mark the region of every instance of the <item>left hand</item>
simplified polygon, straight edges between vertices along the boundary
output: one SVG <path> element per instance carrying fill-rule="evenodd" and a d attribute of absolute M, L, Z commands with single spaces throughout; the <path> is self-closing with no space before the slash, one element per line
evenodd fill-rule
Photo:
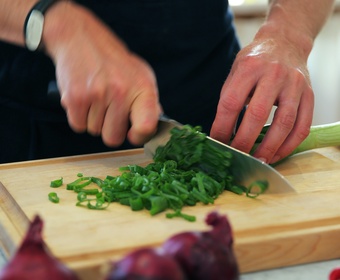
<path fill-rule="evenodd" d="M 308 136 L 313 117 L 314 97 L 307 68 L 307 57 L 304 52 L 282 36 L 271 36 L 273 37 L 258 38 L 238 53 L 230 73 L 222 89 L 215 119 L 212 127 L 210 136 L 225 143 L 229 142 L 240 111 L 247 105 L 247 109 L 240 126 L 231 144 L 235 148 L 248 153 L 251 149 L 262 128 L 266 123 L 273 107 L 277 106 L 270 129 L 260 145 L 253 155 L 267 163 L 274 163 L 288 155 Z"/>

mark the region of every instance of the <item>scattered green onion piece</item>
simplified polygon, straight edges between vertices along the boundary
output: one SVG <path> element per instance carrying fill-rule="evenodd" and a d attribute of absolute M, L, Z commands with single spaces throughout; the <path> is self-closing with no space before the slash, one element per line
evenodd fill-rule
<path fill-rule="evenodd" d="M 104 201 L 98 200 L 88 200 L 87 208 L 95 210 L 104 210 L 108 207 L 109 203 L 105 203 Z M 95 201 L 95 204 L 91 204 L 91 201 Z"/>
<path fill-rule="evenodd" d="M 178 210 L 173 213 L 168 213 L 167 212 L 166 217 L 171 219 L 172 218 L 179 217 L 184 219 L 190 222 L 194 222 L 196 221 L 196 217 L 191 215 L 184 214 L 180 211 Z"/>
<path fill-rule="evenodd" d="M 91 178 L 92 177 L 80 177 L 80 178 L 68 184 L 67 185 L 67 190 L 74 190 L 76 188 L 78 190 L 92 183 Z"/>
<path fill-rule="evenodd" d="M 96 177 L 91 177 L 91 182 L 95 183 L 98 187 L 103 188 L 101 187 L 106 186 L 107 182 L 106 181 Z"/>
<path fill-rule="evenodd" d="M 48 195 L 48 198 L 51 202 L 55 203 L 59 203 L 60 200 L 57 194 L 58 193 L 52 192 L 51 191 Z"/>
<path fill-rule="evenodd" d="M 88 195 L 95 195 L 99 193 L 99 190 L 97 189 L 86 189 L 82 188 L 81 191 L 82 192 L 86 193 Z"/>
<path fill-rule="evenodd" d="M 87 200 L 87 194 L 84 192 L 79 192 L 77 196 L 77 198 L 78 202 L 82 202 Z"/>
<path fill-rule="evenodd" d="M 254 198 L 265 192 L 268 188 L 269 184 L 268 185 L 268 181 L 263 180 L 259 180 L 254 182 L 248 187 L 246 194 L 247 197 Z"/>
<path fill-rule="evenodd" d="M 63 178 L 62 177 L 59 179 L 57 179 L 50 182 L 50 187 L 54 188 L 58 188 L 58 187 L 62 186 L 63 182 Z"/>

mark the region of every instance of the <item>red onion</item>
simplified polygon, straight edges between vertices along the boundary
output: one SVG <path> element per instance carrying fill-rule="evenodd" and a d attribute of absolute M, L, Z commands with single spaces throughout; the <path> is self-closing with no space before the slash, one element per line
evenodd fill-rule
<path fill-rule="evenodd" d="M 330 273 L 329 276 L 329 280 L 340 280 L 340 267 L 338 267 L 334 268 Z"/>
<path fill-rule="evenodd" d="M 239 279 L 239 271 L 236 258 L 232 249 L 233 240 L 231 227 L 226 217 L 222 216 L 215 212 L 211 212 L 207 217 L 205 222 L 213 227 L 210 231 L 202 232 L 185 232 L 175 235 L 167 240 L 162 246 L 165 251 L 176 259 L 189 279 L 216 280 L 234 280 Z"/>
<path fill-rule="evenodd" d="M 68 268 L 49 252 L 42 238 L 42 234 L 43 222 L 39 216 L 36 216 L 30 225 L 25 237 L 22 243 L 14 255 L 11 259 L 0 272 L 0 280 L 74 280 L 78 280 L 78 277 Z"/>
<path fill-rule="evenodd" d="M 108 275 L 107 280 L 184 280 L 186 279 L 180 267 L 176 261 L 170 256 L 163 253 L 161 248 L 151 249 L 153 248 L 145 248 L 134 251 L 126 256 L 122 259 L 114 263 L 112 270 Z"/>

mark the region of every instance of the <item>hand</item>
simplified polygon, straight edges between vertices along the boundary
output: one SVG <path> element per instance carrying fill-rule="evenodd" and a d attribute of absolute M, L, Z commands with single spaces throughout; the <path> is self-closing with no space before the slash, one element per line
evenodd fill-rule
<path fill-rule="evenodd" d="M 136 55 L 130 52 L 121 40 L 89 11 L 72 2 L 62 1 L 54 5 L 47 14 L 43 39 L 46 50 L 53 60 L 56 66 L 57 81 L 61 96 L 61 103 L 67 113 L 68 121 L 73 130 L 77 132 L 87 131 L 94 135 L 101 135 L 104 143 L 110 146 L 117 146 L 121 144 L 127 135 L 130 142 L 136 145 L 143 144 L 155 132 L 161 109 L 159 104 L 157 86 L 155 76 L 150 66 Z M 130 122 L 132 126 L 128 132 Z"/>
<path fill-rule="evenodd" d="M 238 116 L 243 107 L 248 104 L 246 112 L 239 128 L 232 142 L 231 146 L 248 153 L 252 147 L 261 130 L 267 121 L 273 106 L 277 106 L 270 129 L 253 155 L 258 158 L 268 163 L 274 163 L 288 155 L 307 137 L 312 122 L 314 98 L 306 64 L 307 60 L 306 54 L 282 36 L 271 38 L 258 38 L 248 46 L 239 52 L 228 77 L 222 89 L 216 117 L 211 130 L 211 137 L 226 143 L 229 142 Z"/>

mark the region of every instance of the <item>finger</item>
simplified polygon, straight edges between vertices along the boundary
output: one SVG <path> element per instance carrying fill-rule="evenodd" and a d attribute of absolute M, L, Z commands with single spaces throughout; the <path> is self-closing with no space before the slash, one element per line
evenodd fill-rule
<path fill-rule="evenodd" d="M 97 136 L 101 134 L 103 124 L 106 113 L 106 103 L 102 102 L 98 102 L 96 103 L 91 105 L 91 106 L 88 113 L 87 124 L 87 131 L 91 134 L 95 136 Z"/>
<path fill-rule="evenodd" d="M 65 110 L 67 114 L 67 116 L 68 122 L 71 128 L 76 132 L 82 132 L 86 131 L 87 127 L 87 119 L 89 108 L 89 104 L 82 99 L 77 99 L 71 98 L 72 94 L 73 93 L 67 92 L 62 94 L 61 100 L 61 104 Z"/>
<path fill-rule="evenodd" d="M 87 119 L 87 131 L 91 134 L 95 136 L 100 135 L 101 133 L 107 108 L 110 103 L 110 98 L 110 93 L 109 89 L 105 86 L 106 84 L 106 79 L 99 75 L 96 75 L 87 81 L 87 89 L 86 96 L 89 103 L 91 104 L 88 112 Z"/>
<path fill-rule="evenodd" d="M 127 131 L 128 125 L 128 110 L 123 105 L 118 102 L 111 102 L 108 107 L 105 115 L 101 133 L 103 142 L 110 147 L 116 147 L 120 145 L 124 142 Z"/>
<path fill-rule="evenodd" d="M 272 158 L 269 162 L 274 163 L 284 158 L 293 152 L 293 151 L 309 134 L 312 123 L 313 116 L 314 100 L 314 96 L 312 91 L 309 87 L 302 96 L 300 104 L 298 110 L 297 118 L 294 127 L 291 131 L 288 136 Z"/>
<path fill-rule="evenodd" d="M 143 144 L 150 139 L 150 138 L 156 131 L 159 117 L 162 111 L 161 107 L 158 101 L 158 94 L 152 89 L 150 93 L 140 94 L 135 100 L 132 105 L 130 115 L 131 123 L 131 127 L 128 133 L 128 138 L 131 143 L 135 145 L 139 145 Z"/>
<path fill-rule="evenodd" d="M 248 153 L 250 151 L 254 144 L 263 127 L 267 121 L 278 94 L 281 90 L 281 86 L 277 83 L 275 91 L 272 87 L 272 83 L 267 81 L 261 80 L 257 85 L 252 98 L 248 106 L 241 123 L 233 140 L 231 144 L 235 148 Z"/>
<path fill-rule="evenodd" d="M 271 162 L 274 156 L 279 148 L 286 139 L 291 132 L 295 125 L 297 120 L 297 114 L 299 105 L 302 101 L 302 94 L 306 88 L 305 79 L 303 75 L 298 75 L 298 76 L 286 83 L 286 87 L 281 91 L 278 102 L 278 107 L 276 111 L 270 128 L 260 145 L 253 155 L 258 158 L 266 162 Z"/>
<path fill-rule="evenodd" d="M 249 95 L 252 91 L 257 81 L 257 77 L 253 75 L 248 76 L 248 79 L 245 80 L 243 75 L 247 75 L 242 73 L 236 74 L 230 74 L 227 79 L 223 87 L 221 92 L 221 96 L 218 104 L 217 111 L 210 133 L 211 137 L 224 143 L 228 143 L 232 134 L 239 115 L 241 111 L 244 107 Z"/>

